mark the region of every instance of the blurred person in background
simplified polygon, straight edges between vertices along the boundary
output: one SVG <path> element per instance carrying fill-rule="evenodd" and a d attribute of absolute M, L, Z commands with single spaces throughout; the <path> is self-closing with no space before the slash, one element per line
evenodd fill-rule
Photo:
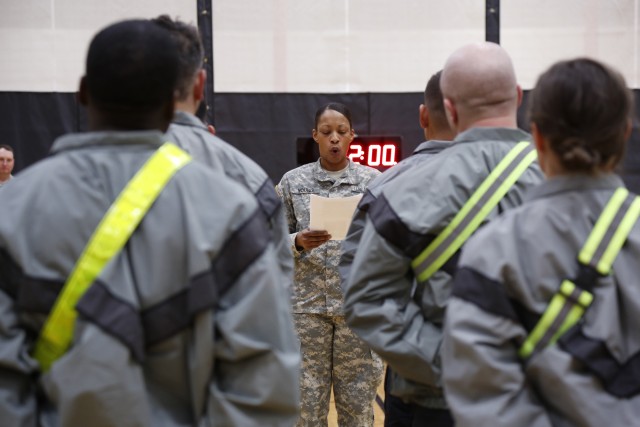
<path fill-rule="evenodd" d="M 14 166 L 14 154 L 13 149 L 10 145 L 0 144 L 0 186 L 2 186 L 13 178 L 12 173 Z"/>

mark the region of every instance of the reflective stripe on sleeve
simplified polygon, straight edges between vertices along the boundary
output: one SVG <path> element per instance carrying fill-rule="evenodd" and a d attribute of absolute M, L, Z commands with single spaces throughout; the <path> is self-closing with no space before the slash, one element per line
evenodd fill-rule
<path fill-rule="evenodd" d="M 502 284 L 485 276 L 480 272 L 468 267 L 462 267 L 456 273 L 451 295 L 476 305 L 484 311 L 510 320 L 514 322 L 519 322 L 518 313 L 515 311 L 513 303 L 506 291 L 506 287 Z"/>
<path fill-rule="evenodd" d="M 213 309 L 218 300 L 217 290 L 211 271 L 206 271 L 191 278 L 183 290 L 172 295 L 152 306 L 141 311 L 136 307 L 113 294 L 105 284 L 98 281 L 91 286 L 77 306 L 77 311 L 82 317 L 84 321 L 98 325 L 105 332 L 117 339 L 128 348 L 136 361 L 141 362 L 145 359 L 146 349 L 181 332 L 191 325 L 195 316 L 204 310 Z"/>
<path fill-rule="evenodd" d="M 640 393 L 640 352 L 637 352 L 622 363 L 610 352 L 605 342 L 585 335 L 581 328 L 572 328 L 558 340 L 558 344 L 561 348 L 583 363 L 587 369 L 601 381 L 605 390 L 614 396 L 623 399 L 629 399 Z"/>
<path fill-rule="evenodd" d="M 281 201 L 275 192 L 273 183 L 270 179 L 266 179 L 265 181 L 257 191 L 255 195 L 261 209 L 264 213 L 267 219 L 271 220 L 276 214 L 281 205 Z"/>
<path fill-rule="evenodd" d="M 384 194 L 381 194 L 370 206 L 368 212 L 369 218 L 377 233 L 390 243 L 403 252 L 409 257 L 414 257 L 424 247 L 433 240 L 434 236 L 418 233 L 410 230 L 395 211 Z"/>

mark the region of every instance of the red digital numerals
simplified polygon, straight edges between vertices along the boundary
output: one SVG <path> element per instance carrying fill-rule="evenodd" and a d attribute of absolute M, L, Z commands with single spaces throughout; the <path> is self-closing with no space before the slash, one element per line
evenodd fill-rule
<path fill-rule="evenodd" d="M 372 167 L 381 168 L 379 167 L 388 168 L 398 163 L 398 148 L 396 143 L 376 143 L 364 144 L 355 142 L 351 144 L 348 156 L 351 161 Z"/>

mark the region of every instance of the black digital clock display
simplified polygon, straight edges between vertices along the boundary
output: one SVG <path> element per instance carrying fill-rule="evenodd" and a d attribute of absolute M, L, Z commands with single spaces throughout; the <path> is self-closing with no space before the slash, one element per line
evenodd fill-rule
<path fill-rule="evenodd" d="M 401 154 L 402 139 L 398 136 L 356 136 L 351 144 L 347 156 L 351 161 L 372 167 L 377 169 L 383 171 L 395 165 L 402 159 Z M 316 161 L 319 156 L 317 144 L 312 138 L 305 137 L 297 139 L 298 161 L 298 165 L 304 164 Z"/>

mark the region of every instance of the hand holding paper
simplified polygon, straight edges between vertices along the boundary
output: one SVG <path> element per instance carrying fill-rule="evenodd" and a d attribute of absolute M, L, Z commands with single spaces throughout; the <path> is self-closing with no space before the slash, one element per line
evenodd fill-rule
<path fill-rule="evenodd" d="M 308 228 L 297 233 L 295 243 L 296 247 L 300 247 L 305 250 L 310 250 L 318 247 L 330 240 L 331 236 L 326 230 L 311 230 Z"/>
<path fill-rule="evenodd" d="M 327 198 L 315 195 L 310 195 L 310 229 L 315 230 L 326 230 L 331 236 L 331 240 L 344 240 L 356 208 L 362 196 L 360 193 L 359 195 L 343 198 Z"/>

